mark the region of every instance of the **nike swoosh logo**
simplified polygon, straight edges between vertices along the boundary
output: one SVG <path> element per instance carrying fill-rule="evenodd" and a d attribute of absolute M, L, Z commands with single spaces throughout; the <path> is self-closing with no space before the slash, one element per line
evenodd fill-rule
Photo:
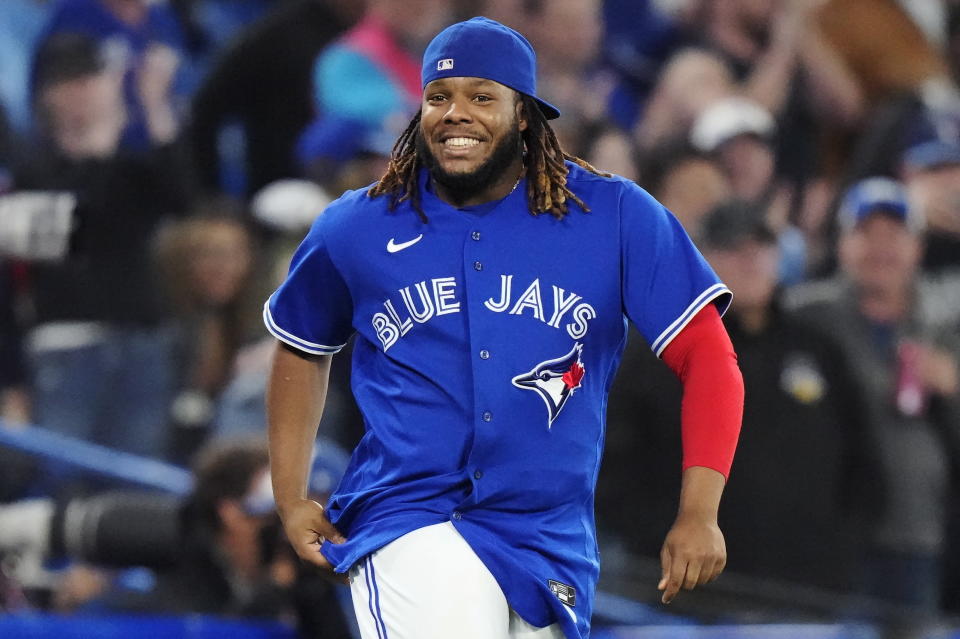
<path fill-rule="evenodd" d="M 421 234 L 416 237 L 416 238 L 399 244 L 395 243 L 393 238 L 390 239 L 387 245 L 387 249 L 389 253 L 395 253 L 399 251 L 403 250 L 415 244 L 422 239 L 423 235 Z"/>

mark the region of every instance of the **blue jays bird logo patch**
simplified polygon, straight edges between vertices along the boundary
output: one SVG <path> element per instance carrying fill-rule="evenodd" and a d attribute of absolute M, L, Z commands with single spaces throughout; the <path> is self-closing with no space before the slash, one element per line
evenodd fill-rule
<path fill-rule="evenodd" d="M 542 362 L 526 373 L 517 376 L 512 379 L 513 385 L 519 388 L 537 392 L 548 408 L 548 428 L 550 428 L 571 395 L 580 387 L 585 371 L 581 361 L 582 344 L 576 342 L 571 351 L 563 357 Z"/>

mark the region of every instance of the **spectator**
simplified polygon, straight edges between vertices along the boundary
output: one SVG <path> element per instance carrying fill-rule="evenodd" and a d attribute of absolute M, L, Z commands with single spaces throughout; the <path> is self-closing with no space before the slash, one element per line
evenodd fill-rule
<path fill-rule="evenodd" d="M 248 196 L 274 181 L 301 175 L 294 151 L 297 138 L 314 116 L 311 70 L 318 53 L 354 20 L 357 4 L 314 0 L 294 0 L 278 4 L 263 20 L 240 32 L 236 40 L 224 50 L 200 87 L 192 102 L 191 144 L 202 187 L 209 193 L 224 190 L 235 197 Z M 240 132 L 242 144 L 227 135 L 231 128 Z"/>
<path fill-rule="evenodd" d="M 918 271 L 922 258 L 922 223 L 917 210 L 909 206 L 902 185 L 886 178 L 872 178 L 855 184 L 846 194 L 838 216 L 841 233 L 838 250 L 842 274 L 835 279 L 804 286 L 792 292 L 792 304 L 810 321 L 833 335 L 852 364 L 854 377 L 864 400 L 867 429 L 862 444 L 877 461 L 878 474 L 869 491 L 856 498 L 864 503 L 879 499 L 872 522 L 862 531 L 866 556 L 863 587 L 867 593 L 916 608 L 915 618 L 938 610 L 942 562 L 946 546 L 947 505 L 956 499 L 956 489 L 951 484 L 951 468 L 960 458 L 956 449 L 960 409 L 960 382 L 958 378 L 958 325 L 960 306 L 956 302 L 957 283 L 937 284 L 923 279 Z"/>
<path fill-rule="evenodd" d="M 700 151 L 709 154 L 715 154 L 730 179 L 735 198 L 754 203 L 764 202 L 773 197 L 775 160 L 773 146 L 776 139 L 776 124 L 772 115 L 759 104 L 741 97 L 731 97 L 715 101 L 703 110 L 694 122 L 690 135 L 691 144 Z"/>
<path fill-rule="evenodd" d="M 720 511 L 730 559 L 729 567 L 734 573 L 842 591 L 852 587 L 856 565 L 850 525 L 856 520 L 847 516 L 849 480 L 867 477 L 865 460 L 851 444 L 860 443 L 860 403 L 845 362 L 823 333 L 782 310 L 778 288 L 778 248 L 775 234 L 764 220 L 762 207 L 730 200 L 712 209 L 701 223 L 698 244 L 711 264 L 730 286 L 737 302 L 724 317 L 743 376 L 747 400 L 737 455 Z M 680 479 L 671 469 L 682 455 L 677 411 L 681 398 L 678 381 L 636 340 L 630 340 L 611 394 L 605 461 L 598 487 L 597 514 L 632 552 L 657 557 L 657 532 L 635 522 L 669 521 Z M 637 477 L 636 468 L 643 468 L 643 479 Z"/>
<path fill-rule="evenodd" d="M 521 10 L 517 11 L 512 26 L 529 35 L 532 44 L 537 53 L 539 92 L 563 113 L 564 117 L 556 121 L 555 132 L 561 143 L 573 154 L 583 156 L 592 142 L 591 135 L 597 129 L 609 124 L 608 111 L 610 100 L 618 79 L 613 73 L 601 67 L 602 7 L 600 0 L 536 0 L 520 3 Z"/>
<path fill-rule="evenodd" d="M 903 178 L 912 204 L 926 222 L 924 268 L 927 272 L 934 272 L 949 268 L 960 268 L 960 144 L 953 142 L 934 140 L 916 145 L 907 150 L 903 158 Z"/>
<path fill-rule="evenodd" d="M 214 436 L 262 435 L 267 419 L 265 393 L 267 381 L 272 364 L 275 342 L 271 335 L 245 345 L 237 352 L 228 382 L 218 400 L 212 425 Z M 297 197 L 296 201 L 280 192 L 278 187 L 273 194 L 277 199 L 270 203 L 268 196 L 254 203 L 254 214 L 261 222 L 271 224 L 275 234 L 274 244 L 262 252 L 269 280 L 265 286 L 272 287 L 283 280 L 293 251 L 315 217 L 301 217 L 289 204 L 310 201 L 309 192 L 298 188 L 294 193 Z M 364 421 L 354 400 L 349 383 L 351 361 L 349 357 L 335 358 L 332 366 L 333 376 L 330 382 L 321 427 L 336 443 L 349 450 L 356 446 L 364 431 Z M 325 203 L 317 202 L 314 212 L 323 210 Z M 343 351 L 349 355 L 353 348 L 352 340 Z"/>
<path fill-rule="evenodd" d="M 604 124 L 591 131 L 590 140 L 584 149 L 583 158 L 593 165 L 603 167 L 607 171 L 621 176 L 636 182 L 640 181 L 639 168 L 637 164 L 638 153 L 634 141 L 620 129 L 611 125 Z"/>
<path fill-rule="evenodd" d="M 751 401 L 745 405 L 744 427 L 738 447 L 736 470 L 726 490 L 721 515 L 731 559 L 739 571 L 761 578 L 775 578 L 847 592 L 855 585 L 856 557 L 853 524 L 866 504 L 853 502 L 851 486 L 866 486 L 871 468 L 861 449 L 863 406 L 845 358 L 827 336 L 782 309 L 777 291 L 779 250 L 775 233 L 764 220 L 764 209 L 735 201 L 716 208 L 705 221 L 700 243 L 706 258 L 732 290 L 738 302 L 724 319 L 738 354 L 738 359 Z"/>
<path fill-rule="evenodd" d="M 272 290 L 284 279 L 293 252 L 318 215 L 330 202 L 330 196 L 318 186 L 310 182 L 298 180 L 283 180 L 264 189 L 252 200 L 250 208 L 255 220 L 270 230 L 271 241 L 259 248 L 259 261 L 265 266 L 259 270 L 265 275 L 264 287 Z M 218 398 L 211 433 L 213 437 L 262 436 L 267 419 L 265 397 L 266 383 L 272 363 L 275 341 L 269 334 L 261 339 L 245 344 L 235 355 L 227 384 Z M 349 450 L 356 446 L 364 431 L 363 419 L 354 401 L 349 382 L 351 361 L 349 357 L 335 359 L 321 427 L 338 444 Z M 352 341 L 344 349 L 348 355 L 352 348 Z"/>
<path fill-rule="evenodd" d="M 699 32 L 704 34 L 698 47 L 679 54 L 664 70 L 637 133 L 643 147 L 650 148 L 666 139 L 685 135 L 689 125 L 705 107 L 718 99 L 736 93 L 754 102 L 772 114 L 777 124 L 776 153 L 776 172 L 779 178 L 786 178 L 799 195 L 808 184 L 823 173 L 818 147 L 820 124 L 824 119 L 850 126 L 858 122 L 863 109 L 861 92 L 854 76 L 823 36 L 815 20 L 818 0 L 801 0 L 794 2 L 758 2 L 751 0 L 717 0 L 702 3 Z M 802 206 L 800 198 L 793 206 Z"/>
<path fill-rule="evenodd" d="M 697 2 L 677 3 L 665 3 L 654 0 L 604 0 L 603 5 L 603 34 L 601 42 L 604 60 L 622 78 L 610 96 L 609 109 L 612 120 L 620 127 L 628 131 L 633 129 L 642 113 L 661 68 L 666 61 L 685 41 L 684 26 L 693 19 L 699 7 Z"/>
<path fill-rule="evenodd" d="M 732 70 L 720 57 L 707 50 L 691 47 L 680 51 L 670 58 L 664 66 L 635 132 L 636 137 L 642 149 L 647 151 L 685 139 L 695 120 L 705 108 L 716 101 L 733 95 L 737 88 Z"/>
<path fill-rule="evenodd" d="M 119 149 L 125 114 L 121 77 L 102 57 L 96 42 L 81 35 L 62 34 L 49 39 L 38 54 L 36 94 L 45 136 L 34 157 L 16 172 L 16 183 L 22 194 L 69 200 L 73 222 L 64 225 L 66 254 L 35 262 L 30 269 L 34 326 L 28 338 L 35 420 L 47 428 L 136 453 L 159 456 L 166 453 L 167 421 L 174 378 L 165 310 L 152 266 L 151 246 L 156 228 L 164 218 L 187 210 L 188 188 L 178 147 L 169 144 L 136 155 Z M 63 211 L 37 209 L 35 217 L 52 216 Z"/>
<path fill-rule="evenodd" d="M 193 490 L 185 497 L 131 491 L 113 490 L 60 503 L 50 499 L 31 499 L 0 506 L 0 554 L 16 553 L 38 563 L 49 558 L 76 562 L 43 587 L 54 591 L 46 599 L 33 592 L 28 602 L 41 607 L 56 606 L 61 612 L 98 611 L 173 614 L 197 613 L 209 615 L 297 620 L 302 636 L 318 639 L 346 639 L 350 636 L 335 587 L 312 570 L 301 568 L 280 533 L 269 479 L 267 450 L 263 439 L 230 439 L 208 443 L 195 459 Z M 318 440 L 315 447 L 308 490 L 311 497 L 325 503 L 347 465 L 349 455 L 326 440 Z M 145 566 L 154 579 L 141 580 L 138 588 L 111 570 Z"/>
<path fill-rule="evenodd" d="M 797 2 L 758 2 L 754 0 L 719 0 L 706 4 L 704 19 L 708 45 L 731 65 L 745 95 L 782 119 L 797 105 L 790 102 L 810 98 L 814 112 L 847 122 L 855 122 L 862 107 L 860 89 L 849 70 L 820 31 L 816 11 L 823 0 L 801 0 Z M 791 129 L 790 142 L 797 142 Z M 791 128 L 781 119 L 781 128 Z M 803 88 L 805 95 L 798 93 Z"/>
<path fill-rule="evenodd" d="M 176 136 L 179 125 L 173 102 L 172 89 L 176 70 L 180 63 L 182 45 L 180 29 L 169 7 L 149 0 L 57 0 L 45 33 L 40 39 L 41 49 L 44 42 L 57 34 L 71 33 L 83 34 L 93 39 L 113 63 L 123 70 L 123 94 L 128 118 L 123 132 L 122 147 L 140 151 L 153 145 L 170 143 Z M 37 77 L 39 60 L 35 60 L 32 76 L 35 96 L 38 88 Z"/>
<path fill-rule="evenodd" d="M 702 111 L 694 123 L 690 136 L 691 144 L 701 151 L 715 157 L 729 179 L 734 197 L 762 207 L 766 221 L 776 233 L 780 244 L 780 277 L 783 284 L 794 284 L 803 280 L 806 269 L 806 243 L 803 233 L 790 222 L 792 191 L 789 184 L 777 179 L 775 170 L 776 124 L 772 115 L 760 105 L 743 97 L 729 97 L 715 102 Z"/>
<path fill-rule="evenodd" d="M 183 538 L 187 545 L 173 570 L 159 572 L 157 585 L 140 605 L 146 610 L 173 612 L 206 612 L 220 614 L 275 616 L 284 597 L 276 590 L 292 584 L 274 583 L 269 572 L 272 555 L 279 547 L 279 537 L 265 537 L 265 529 L 275 518 L 268 472 L 268 457 L 262 442 L 216 442 L 202 451 L 195 464 L 196 485 L 183 514 L 184 527 Z M 291 564 L 284 569 L 277 569 L 292 582 L 295 571 Z M 140 608 L 137 604 L 131 602 L 129 607 Z"/>
<path fill-rule="evenodd" d="M 447 24 L 447 5 L 440 0 L 370 0 L 360 22 L 322 52 L 315 62 L 314 73 L 315 104 L 319 116 L 303 133 L 298 144 L 298 156 L 310 176 L 323 185 L 335 184 L 344 165 L 361 153 L 372 153 L 381 157 L 380 162 L 346 188 L 357 188 L 379 177 L 383 172 L 394 141 L 420 105 L 420 53 L 432 34 Z"/>
<path fill-rule="evenodd" d="M 696 241 L 703 217 L 716 206 L 732 197 L 732 186 L 728 177 L 716 159 L 707 156 L 691 148 L 685 142 L 665 145 L 646 154 L 647 160 L 640 170 L 642 185 L 677 217 L 689 235 Z"/>
<path fill-rule="evenodd" d="M 173 444 L 171 453 L 175 459 L 189 459 L 206 437 L 219 395 L 228 382 L 232 363 L 240 347 L 252 337 L 252 326 L 259 318 L 259 308 L 249 302 L 254 253 L 250 232 L 238 219 L 221 215 L 187 219 L 165 229 L 158 241 L 159 260 L 175 309 L 180 388 L 172 406 Z"/>

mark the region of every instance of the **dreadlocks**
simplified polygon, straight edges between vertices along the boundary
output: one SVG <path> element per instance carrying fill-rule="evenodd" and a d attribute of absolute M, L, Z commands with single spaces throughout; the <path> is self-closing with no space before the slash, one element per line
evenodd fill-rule
<path fill-rule="evenodd" d="M 570 155 L 563 151 L 560 144 L 542 111 L 533 99 L 525 95 L 521 98 L 527 115 L 528 127 L 524 134 L 524 140 L 526 145 L 525 164 L 528 175 L 527 193 L 530 210 L 534 215 L 548 212 L 560 220 L 568 212 L 567 199 L 571 199 L 586 212 L 590 208 L 566 186 L 568 170 L 563 160 L 568 160 L 597 175 L 611 178 L 611 174 L 598 170 L 583 159 Z"/>
<path fill-rule="evenodd" d="M 390 194 L 389 210 L 394 210 L 399 204 L 408 199 L 422 221 L 427 223 L 427 219 L 422 210 L 416 180 L 419 161 L 416 150 L 416 137 L 421 115 L 419 109 L 407 127 L 394 144 L 387 170 L 377 183 L 367 192 L 371 198 Z"/>
<path fill-rule="evenodd" d="M 564 152 L 546 118 L 535 101 L 527 95 L 520 95 L 529 125 L 522 135 L 525 147 L 524 162 L 527 175 L 527 196 L 529 208 L 532 214 L 549 213 L 560 220 L 568 213 L 568 200 L 572 200 L 586 212 L 590 208 L 566 186 L 568 169 L 563 160 L 568 160 L 599 176 L 610 177 L 609 173 L 600 171 L 584 160 Z M 416 145 L 420 116 L 419 110 L 394 145 L 388 167 L 384 175 L 368 192 L 370 197 L 390 195 L 389 209 L 393 210 L 405 200 L 409 200 L 421 221 L 427 222 L 427 218 L 422 209 L 417 184 L 417 169 L 423 161 L 417 154 Z"/>

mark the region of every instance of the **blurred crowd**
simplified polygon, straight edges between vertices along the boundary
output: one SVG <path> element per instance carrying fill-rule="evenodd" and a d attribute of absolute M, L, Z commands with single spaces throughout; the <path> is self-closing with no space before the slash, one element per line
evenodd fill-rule
<path fill-rule="evenodd" d="M 265 415 L 262 396 L 273 344 L 260 325 L 260 309 L 313 218 L 338 194 L 376 181 L 420 101 L 420 54 L 432 36 L 451 22 L 483 14 L 524 32 L 537 50 L 540 94 L 563 111 L 554 129 L 567 152 L 640 183 L 675 214 L 735 296 L 726 320 L 745 379 L 747 398 L 742 437 L 720 514 L 734 573 L 886 600 L 916 619 L 960 610 L 960 1 L 951 0 L 2 0 L 0 15 L 0 429 L 40 428 L 126 452 L 195 467 L 195 493 L 173 511 L 191 540 L 180 559 L 156 560 L 152 586 L 132 586 L 76 552 L 35 594 L 7 561 L 0 582 L 2 608 L 184 610 L 297 620 L 315 636 L 348 636 L 328 586 L 304 579 L 291 557 L 275 552 L 276 523 L 263 503 Z M 654 557 L 673 518 L 680 477 L 680 385 L 633 332 L 609 404 L 607 448 L 596 503 L 602 533 L 625 552 Z M 57 522 L 57 500 L 92 498 L 101 487 L 0 446 L 0 549 L 21 520 Z M 339 355 L 322 428 L 332 449 L 350 450 L 364 429 L 348 387 L 349 355 Z M 171 596 L 132 596 L 139 589 Z"/>

